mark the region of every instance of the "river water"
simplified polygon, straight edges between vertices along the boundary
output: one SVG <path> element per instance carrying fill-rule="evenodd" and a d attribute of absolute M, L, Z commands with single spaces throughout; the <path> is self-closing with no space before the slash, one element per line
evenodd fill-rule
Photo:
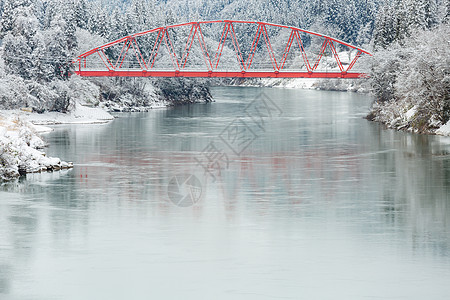
<path fill-rule="evenodd" d="M 0 187 L 0 299 L 347 299 L 448 299 L 450 290 L 450 138 L 391 131 L 364 119 L 372 100 L 366 95 L 338 92 L 226 87 L 212 90 L 217 102 L 156 110 L 148 113 L 118 114 L 114 121 L 103 125 L 61 125 L 45 137 L 50 145 L 46 153 L 76 163 L 73 170 L 33 175 Z"/>

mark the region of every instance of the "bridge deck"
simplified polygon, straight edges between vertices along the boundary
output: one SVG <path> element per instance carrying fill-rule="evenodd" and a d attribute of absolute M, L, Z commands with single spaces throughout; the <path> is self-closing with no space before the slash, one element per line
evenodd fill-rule
<path fill-rule="evenodd" d="M 214 71 L 183 70 L 181 71 L 165 70 L 133 70 L 129 69 L 111 70 L 100 70 L 83 69 L 74 71 L 76 74 L 85 77 L 187 77 L 222 78 L 348 78 L 367 78 L 369 74 L 354 72 L 316 72 L 294 71 L 281 71 L 277 72 L 271 71 Z"/>

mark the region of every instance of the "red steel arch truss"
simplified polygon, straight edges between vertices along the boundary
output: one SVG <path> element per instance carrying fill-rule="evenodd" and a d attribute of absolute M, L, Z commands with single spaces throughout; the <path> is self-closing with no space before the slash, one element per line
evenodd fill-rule
<path fill-rule="evenodd" d="M 249 78 L 253 77 L 266 78 L 358 78 L 369 77 L 365 72 L 351 72 L 356 62 L 363 54 L 373 56 L 368 51 L 328 36 L 294 27 L 261 22 L 220 20 L 216 21 L 192 22 L 161 27 L 124 37 L 81 54 L 75 62 L 75 74 L 86 77 L 212 77 Z M 256 28 L 251 45 L 244 54 L 242 50 L 244 45 L 240 45 L 236 32 L 236 26 L 251 25 Z M 283 30 L 290 34 L 286 44 L 276 46 L 280 49 L 284 49 L 278 58 L 268 29 Z M 232 69 L 221 67 L 221 58 L 223 61 L 224 45 L 231 39 L 233 53 L 239 66 Z M 206 40 L 211 41 L 215 40 L 205 38 L 202 28 L 213 24 L 218 24 L 222 30 L 219 41 L 214 42 L 214 47 L 208 47 Z M 301 35 L 320 39 L 320 51 L 313 54 L 307 52 Z M 170 35 L 178 28 L 185 28 L 184 35 L 176 37 L 178 41 L 183 40 L 184 50 L 178 54 L 174 46 L 174 38 Z M 334 58 L 332 70 L 321 70 L 319 66 L 328 48 L 331 52 L 330 57 Z M 286 69 L 286 62 L 289 55 L 293 53 L 294 48 L 302 67 L 295 69 Z M 201 56 L 202 64 L 197 64 L 194 68 L 186 66 L 195 43 L 198 50 L 196 54 Z M 265 67 L 254 66 L 255 52 L 267 49 Z M 341 60 L 337 50 L 337 46 L 348 49 L 352 54 L 346 63 Z M 142 52 L 137 40 L 143 37 L 153 37 L 146 42 L 147 54 Z M 170 65 L 161 67 L 158 61 L 163 50 Z M 116 55 L 114 58 L 108 53 L 114 46 Z M 207 49 L 216 48 L 215 53 Z M 311 55 L 316 58 L 311 60 Z"/>

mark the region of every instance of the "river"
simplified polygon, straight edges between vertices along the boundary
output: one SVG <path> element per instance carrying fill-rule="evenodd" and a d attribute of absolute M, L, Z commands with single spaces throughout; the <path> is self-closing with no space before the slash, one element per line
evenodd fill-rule
<path fill-rule="evenodd" d="M 450 138 L 392 131 L 364 119 L 372 99 L 366 95 L 326 91 L 226 87 L 213 89 L 214 103 L 182 106 L 143 113 L 118 114 L 114 121 L 103 125 L 60 125 L 44 138 L 49 142 L 48 155 L 75 162 L 74 170 L 31 175 L 0 187 L 0 299 L 38 300 L 59 299 L 286 299 L 448 299 L 450 292 Z"/>

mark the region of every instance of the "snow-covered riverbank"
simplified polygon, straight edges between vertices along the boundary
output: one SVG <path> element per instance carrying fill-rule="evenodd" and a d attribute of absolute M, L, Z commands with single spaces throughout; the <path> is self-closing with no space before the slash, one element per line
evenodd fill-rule
<path fill-rule="evenodd" d="M 74 103 L 75 108 L 71 111 L 67 113 L 52 112 L 48 112 L 40 114 L 31 112 L 27 110 L 0 110 L 0 114 L 7 118 L 16 117 L 36 125 L 45 125 L 68 124 L 88 124 L 105 123 L 114 119 L 114 117 L 104 110 L 100 108 L 93 108 Z"/>
<path fill-rule="evenodd" d="M 7 180 L 16 178 L 22 174 L 29 173 L 33 173 L 45 171 L 55 171 L 63 169 L 68 169 L 73 167 L 73 163 L 61 161 L 59 158 L 47 157 L 45 153 L 39 150 L 44 148 L 46 144 L 39 134 L 39 132 L 47 132 L 52 130 L 50 128 L 42 126 L 36 126 L 18 116 L 11 115 L 7 116 L 3 113 L 0 113 L 0 180 Z"/>
<path fill-rule="evenodd" d="M 26 110 L 0 110 L 0 180 L 8 180 L 16 178 L 22 174 L 46 171 L 55 171 L 63 169 L 68 169 L 73 167 L 73 163 L 63 161 L 59 158 L 47 157 L 45 153 L 41 151 L 47 145 L 40 135 L 53 131 L 53 129 L 42 125 L 69 124 L 92 124 L 109 122 L 115 118 L 103 109 L 99 108 L 91 108 L 75 103 L 72 111 L 68 113 L 48 112 L 43 114 L 33 113 Z"/>
<path fill-rule="evenodd" d="M 387 127 L 392 129 L 409 131 L 411 132 L 425 134 L 434 134 L 446 136 L 450 136 L 450 121 L 444 124 L 435 116 L 431 116 L 431 118 L 427 120 L 429 126 L 419 126 L 418 123 L 422 120 L 418 118 L 421 117 L 418 106 L 413 106 L 409 101 L 391 101 L 387 103 L 379 103 L 375 102 L 368 117 L 369 120 L 383 123 Z"/>
<path fill-rule="evenodd" d="M 373 68 L 371 73 L 372 89 L 376 100 L 368 117 L 370 119 L 384 124 L 390 128 L 426 134 L 450 135 L 450 59 L 448 47 L 448 43 L 450 36 L 450 28 L 446 23 L 428 30 L 420 30 L 408 35 L 401 42 L 394 42 L 385 48 L 380 47 L 375 53 Z"/>
<path fill-rule="evenodd" d="M 265 78 L 263 79 L 249 79 L 242 81 L 238 79 L 231 82 L 231 85 L 265 87 L 297 89 L 314 89 L 319 90 L 340 91 L 344 91 L 364 93 L 370 93 L 370 83 L 364 79 L 325 79 L 303 78 Z"/>

